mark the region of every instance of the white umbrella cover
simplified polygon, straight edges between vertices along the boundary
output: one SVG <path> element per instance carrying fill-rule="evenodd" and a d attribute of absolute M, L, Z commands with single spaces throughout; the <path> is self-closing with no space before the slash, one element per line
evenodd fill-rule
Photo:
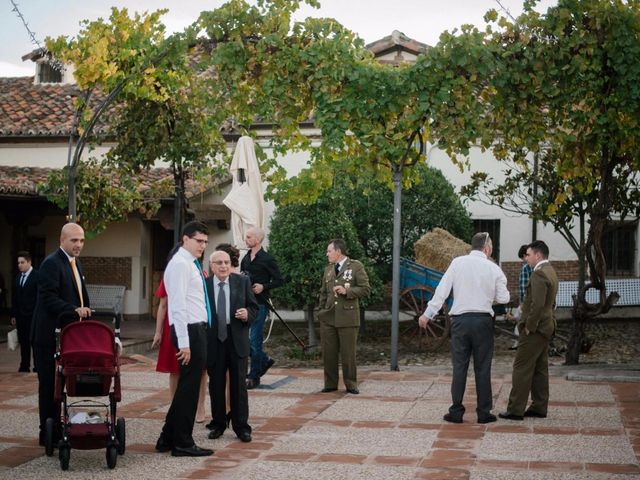
<path fill-rule="evenodd" d="M 262 183 L 253 140 L 247 136 L 242 136 L 238 141 L 230 167 L 233 182 L 231 190 L 222 202 L 232 211 L 231 226 L 235 245 L 241 249 L 247 249 L 244 239 L 246 231 L 251 227 L 264 228 L 264 201 Z"/>

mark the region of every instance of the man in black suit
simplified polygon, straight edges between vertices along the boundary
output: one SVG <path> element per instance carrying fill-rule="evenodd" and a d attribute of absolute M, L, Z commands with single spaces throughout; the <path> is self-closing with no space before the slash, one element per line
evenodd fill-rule
<path fill-rule="evenodd" d="M 231 262 L 229 254 L 223 251 L 214 251 L 210 257 L 210 266 L 213 274 L 206 279 L 207 290 L 212 307 L 213 321 L 208 331 L 207 346 L 207 359 L 209 379 L 209 389 L 213 419 L 207 426 L 211 431 L 208 438 L 215 439 L 222 435 L 227 425 L 225 389 L 226 385 L 226 372 L 229 371 L 231 419 L 233 429 L 239 439 L 244 442 L 251 442 L 251 428 L 248 422 L 248 397 L 245 379 L 250 351 L 249 342 L 249 329 L 258 312 L 258 304 L 251 290 L 251 283 L 248 276 L 231 273 Z"/>
<path fill-rule="evenodd" d="M 21 360 L 19 368 L 19 372 L 29 372 L 31 363 L 31 346 L 30 335 L 32 319 L 37 297 L 38 273 L 32 266 L 32 259 L 30 253 L 26 251 L 20 251 L 17 255 L 17 261 L 19 273 L 14 283 L 12 291 L 11 324 L 17 328 L 21 354 Z"/>
<path fill-rule="evenodd" d="M 82 251 L 85 239 L 83 230 L 78 224 L 68 223 L 61 229 L 60 248 L 46 257 L 40 268 L 38 282 L 38 296 L 34 313 L 31 331 L 31 339 L 34 350 L 34 360 L 38 375 L 39 387 L 40 444 L 44 446 L 45 423 L 47 418 L 53 418 L 57 425 L 60 419 L 60 412 L 54 401 L 55 371 L 55 330 L 58 325 L 62 328 L 69 322 L 68 318 L 88 318 L 91 314 L 89 299 L 80 263 L 77 259 Z M 58 428 L 54 433 L 54 445 L 59 435 Z"/>

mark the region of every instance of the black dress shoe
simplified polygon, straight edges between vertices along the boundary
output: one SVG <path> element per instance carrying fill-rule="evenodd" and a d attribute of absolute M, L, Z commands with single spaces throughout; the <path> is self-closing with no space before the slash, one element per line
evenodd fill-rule
<path fill-rule="evenodd" d="M 326 387 L 321 390 L 321 393 L 327 393 L 337 391 L 337 388 L 332 388 Z"/>
<path fill-rule="evenodd" d="M 347 388 L 346 391 L 351 394 L 356 394 L 356 395 L 360 393 L 358 389 L 356 388 Z"/>
<path fill-rule="evenodd" d="M 519 421 L 522 421 L 524 417 L 519 415 L 512 414 L 508 412 L 503 412 L 505 413 L 499 413 L 498 416 L 503 419 Z"/>
<path fill-rule="evenodd" d="M 261 380 L 257 379 L 248 378 L 246 381 L 246 388 L 249 390 L 253 389 L 260 385 L 260 381 Z"/>
<path fill-rule="evenodd" d="M 544 418 L 548 417 L 547 416 L 546 414 L 542 414 L 534 411 L 532 410 L 526 410 L 524 413 L 524 417 Z"/>
<path fill-rule="evenodd" d="M 463 423 L 463 419 L 458 417 L 456 417 L 449 413 L 448 413 L 443 416 L 443 418 L 444 420 L 451 423 L 456 423 L 458 424 Z"/>
<path fill-rule="evenodd" d="M 237 436 L 242 442 L 247 443 L 251 442 L 252 441 L 252 437 L 250 433 L 248 432 L 241 432 L 237 434 Z"/>
<path fill-rule="evenodd" d="M 172 450 L 173 447 L 167 442 L 165 440 L 161 435 L 157 441 L 155 448 L 157 451 L 162 453 L 165 452 Z"/>
<path fill-rule="evenodd" d="M 193 446 L 184 448 L 178 447 L 174 447 L 172 450 L 172 456 L 177 457 L 187 456 L 192 457 L 198 457 L 209 456 L 213 454 L 213 450 L 209 449 L 205 449 L 201 448 L 194 444 Z"/>
<path fill-rule="evenodd" d="M 495 415 L 491 414 L 488 414 L 490 415 L 480 418 L 478 418 L 477 423 L 481 424 L 485 424 L 495 422 L 497 421 L 497 417 Z"/>
<path fill-rule="evenodd" d="M 216 429 L 212 429 L 208 436 L 209 439 L 217 439 L 221 437 L 223 435 L 224 431 L 225 430 Z"/>
<path fill-rule="evenodd" d="M 269 358 L 267 362 L 262 370 L 260 374 L 261 377 L 265 375 L 268 370 L 275 364 L 275 360 L 273 358 Z"/>
<path fill-rule="evenodd" d="M 205 425 L 205 428 L 209 430 L 213 430 L 217 427 L 212 419 L 210 422 Z"/>

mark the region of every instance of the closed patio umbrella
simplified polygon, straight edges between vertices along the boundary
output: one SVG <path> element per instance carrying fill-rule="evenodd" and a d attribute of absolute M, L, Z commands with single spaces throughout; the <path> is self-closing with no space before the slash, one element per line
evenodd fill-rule
<path fill-rule="evenodd" d="M 242 136 L 238 141 L 230 167 L 233 181 L 231 190 L 228 195 L 224 198 L 223 203 L 232 211 L 231 222 L 234 244 L 241 249 L 247 249 L 244 239 L 246 231 L 252 227 L 264 228 L 264 201 L 262 183 L 253 140 L 247 136 Z"/>

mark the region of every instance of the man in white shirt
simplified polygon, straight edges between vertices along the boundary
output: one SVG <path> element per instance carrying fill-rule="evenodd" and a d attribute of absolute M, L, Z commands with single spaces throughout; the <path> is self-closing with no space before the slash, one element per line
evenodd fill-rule
<path fill-rule="evenodd" d="M 208 243 L 208 229 L 203 223 L 194 221 L 186 224 L 183 229 L 182 246 L 171 259 L 164 273 L 164 281 L 167 292 L 171 337 L 178 350 L 176 357 L 180 365 L 178 384 L 161 433 L 155 448 L 161 453 L 171 450 L 173 456 L 208 456 L 213 454 L 212 449 L 204 449 L 195 445 L 192 435 L 197 407 L 202 371 L 206 363 L 206 332 L 211 316 L 202 268 L 199 261 Z"/>
<path fill-rule="evenodd" d="M 473 354 L 477 399 L 477 423 L 488 423 L 496 421 L 496 417 L 492 414 L 491 365 L 494 344 L 493 329 L 493 315 L 492 304 L 507 304 L 510 299 L 506 277 L 500 268 L 490 258 L 492 251 L 492 241 L 487 232 L 474 234 L 471 243 L 472 250 L 468 255 L 455 258 L 443 276 L 425 312 L 419 319 L 420 328 L 425 328 L 438 312 L 453 290 L 453 303 L 450 313 L 452 318 L 451 331 L 451 344 L 453 375 L 451 390 L 452 404 L 448 413 L 444 415 L 444 420 L 453 423 L 462 423 L 465 408 L 462 402 L 466 386 L 467 373 L 470 359 Z"/>

